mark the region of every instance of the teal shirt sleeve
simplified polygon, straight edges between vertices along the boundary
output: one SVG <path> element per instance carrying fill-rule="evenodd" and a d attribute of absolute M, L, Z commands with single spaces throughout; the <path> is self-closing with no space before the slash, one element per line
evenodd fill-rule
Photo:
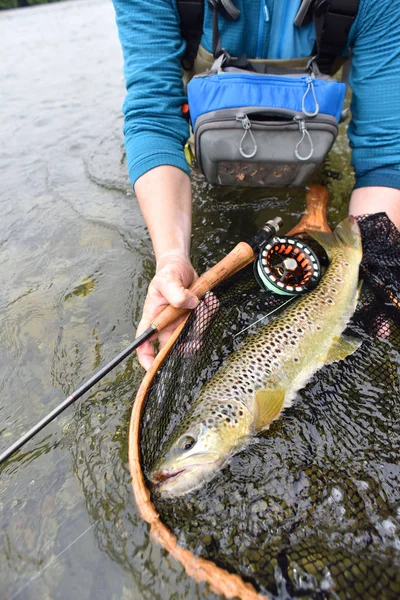
<path fill-rule="evenodd" d="M 353 92 L 351 105 L 352 117 L 348 132 L 356 178 L 356 187 L 373 186 L 384 186 L 400 189 L 400 5 L 398 0 L 360 0 L 359 11 L 351 31 L 349 42 L 353 53 L 350 83 Z"/>
<path fill-rule="evenodd" d="M 113 0 L 116 14 L 116 20 L 123 53 L 127 95 L 123 106 L 125 143 L 129 173 L 132 184 L 143 174 L 153 168 L 162 165 L 171 165 L 190 173 L 184 154 L 184 146 L 189 136 L 189 126 L 182 114 L 182 105 L 187 101 L 184 92 L 182 80 L 181 59 L 185 46 L 180 34 L 179 19 L 174 0 Z"/>

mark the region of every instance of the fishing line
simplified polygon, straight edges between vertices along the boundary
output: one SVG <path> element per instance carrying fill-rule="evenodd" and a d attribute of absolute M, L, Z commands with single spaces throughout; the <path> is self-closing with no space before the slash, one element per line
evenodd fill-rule
<path fill-rule="evenodd" d="M 235 338 L 247 330 L 268 317 L 288 304 L 296 299 L 296 296 L 292 296 L 282 304 L 277 307 L 271 311 L 266 315 L 265 315 L 253 323 L 249 325 L 233 336 L 233 338 Z"/>
<path fill-rule="evenodd" d="M 61 551 L 58 555 L 54 557 L 41 569 L 24 584 L 15 594 L 10 597 L 10 600 L 13 600 L 19 596 L 31 583 L 41 576 L 46 569 L 51 566 L 67 551 L 78 541 L 96 525 L 103 517 L 100 517 L 80 534 Z"/>

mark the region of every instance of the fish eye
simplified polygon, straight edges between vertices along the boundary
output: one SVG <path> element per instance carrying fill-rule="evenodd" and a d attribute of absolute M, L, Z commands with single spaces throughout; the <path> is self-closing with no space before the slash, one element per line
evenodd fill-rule
<path fill-rule="evenodd" d="M 180 440 L 179 444 L 182 450 L 188 451 L 193 448 L 196 442 L 195 438 L 191 436 L 185 436 Z"/>

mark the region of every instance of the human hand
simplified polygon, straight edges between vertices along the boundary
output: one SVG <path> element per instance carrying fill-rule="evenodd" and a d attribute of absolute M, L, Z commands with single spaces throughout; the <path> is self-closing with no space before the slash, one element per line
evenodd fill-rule
<path fill-rule="evenodd" d="M 138 336 L 146 330 L 161 311 L 170 304 L 175 307 L 193 309 L 198 305 L 199 301 L 196 295 L 187 289 L 199 277 L 186 256 L 179 254 L 170 253 L 161 256 L 158 260 L 156 274 L 149 286 L 143 309 L 142 317 L 137 329 L 136 335 Z M 138 360 L 147 371 L 154 360 L 154 340 L 158 338 L 161 348 L 184 317 L 181 317 L 153 337 L 141 344 L 137 350 Z"/>

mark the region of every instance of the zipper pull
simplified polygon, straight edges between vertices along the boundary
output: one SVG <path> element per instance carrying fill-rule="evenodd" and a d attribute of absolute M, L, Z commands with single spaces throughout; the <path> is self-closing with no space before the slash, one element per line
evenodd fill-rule
<path fill-rule="evenodd" d="M 302 101 L 302 111 L 305 116 L 309 117 L 313 117 L 317 115 L 319 111 L 319 105 L 316 96 L 314 84 L 314 80 L 315 78 L 313 74 L 306 77 L 307 88 L 303 96 Z M 305 107 L 305 100 L 310 91 L 311 91 L 315 107 L 313 112 L 308 112 Z"/>
<path fill-rule="evenodd" d="M 241 123 L 243 127 L 245 130 L 250 129 L 251 129 L 251 122 L 248 117 L 245 113 L 239 112 L 241 113 L 237 113 L 236 118 L 236 120 L 241 121 Z"/>
<path fill-rule="evenodd" d="M 309 132 L 307 128 L 305 119 L 302 117 L 297 115 L 292 118 L 298 124 L 300 133 L 303 135 L 296 145 L 295 150 L 295 155 L 298 160 L 305 161 L 309 160 L 312 156 L 314 152 L 314 148 L 312 140 Z M 301 156 L 299 152 L 299 148 L 307 136 L 310 147 L 310 153 L 306 156 Z"/>
<path fill-rule="evenodd" d="M 244 130 L 244 133 L 240 142 L 239 149 L 241 155 L 245 158 L 250 158 L 254 157 L 257 151 L 257 145 L 255 139 L 251 130 L 252 125 L 250 120 L 245 113 L 239 112 L 236 116 L 236 120 L 241 122 L 242 126 Z M 246 153 L 243 147 L 244 142 L 247 134 L 249 134 L 253 143 L 253 149 L 250 153 Z"/>

